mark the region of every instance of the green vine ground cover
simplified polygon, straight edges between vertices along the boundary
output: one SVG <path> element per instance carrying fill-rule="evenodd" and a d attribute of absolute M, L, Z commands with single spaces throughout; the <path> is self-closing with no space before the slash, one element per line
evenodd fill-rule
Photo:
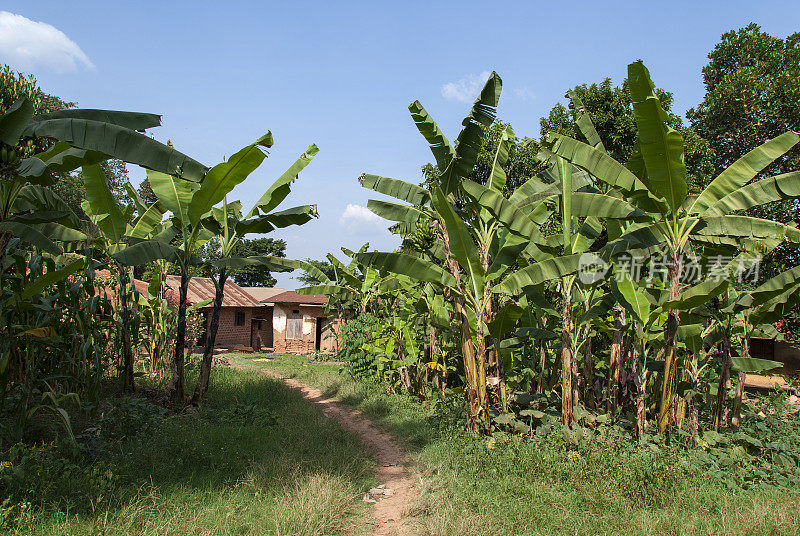
<path fill-rule="evenodd" d="M 785 480 L 754 481 L 752 476 L 763 470 L 757 457 L 749 456 L 731 435 L 720 436 L 715 444 L 692 450 L 674 450 L 666 457 L 658 444 L 640 449 L 613 431 L 574 443 L 556 432 L 532 441 L 500 433 L 490 440 L 471 438 L 458 429 L 459 405 L 430 400 L 423 402 L 407 396 L 387 393 L 385 386 L 354 380 L 341 365 L 309 360 L 299 356 L 271 356 L 267 359 L 234 358 L 237 364 L 270 369 L 322 389 L 326 394 L 360 410 L 402 439 L 417 461 L 422 481 L 420 497 L 414 511 L 424 534 L 447 535 L 494 534 L 498 535 L 603 534 L 613 535 L 670 534 L 682 535 L 709 534 L 797 535 L 800 531 L 800 481 L 789 471 Z M 799 439 L 796 417 L 794 423 L 763 422 L 774 443 Z M 779 463 L 768 466 L 771 475 L 779 472 Z"/>
<path fill-rule="evenodd" d="M 115 398 L 104 402 L 102 416 L 80 440 L 81 452 L 70 452 L 66 444 L 15 448 L 3 454 L 0 472 L 0 533 L 39 536 L 128 535 L 347 535 L 362 533 L 370 512 L 361 500 L 364 490 L 375 484 L 372 474 L 374 466 L 357 441 L 290 389 L 269 377 L 216 366 L 208 399 L 199 412 L 172 414 L 143 398 Z"/>

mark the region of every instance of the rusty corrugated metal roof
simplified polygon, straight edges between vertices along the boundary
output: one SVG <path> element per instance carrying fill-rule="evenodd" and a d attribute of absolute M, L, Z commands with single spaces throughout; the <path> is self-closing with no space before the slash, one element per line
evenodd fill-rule
<path fill-rule="evenodd" d="M 142 294 L 146 297 L 148 296 L 148 283 L 144 281 L 138 279 L 134 279 L 134 284 L 137 291 Z M 103 281 L 111 276 L 110 271 L 106 269 L 95 270 L 95 277 Z"/>
<path fill-rule="evenodd" d="M 263 303 L 289 303 L 298 304 L 321 305 L 327 304 L 328 299 L 325 295 L 319 294 L 302 294 L 292 291 L 286 291 L 270 298 Z"/>
<path fill-rule="evenodd" d="M 225 284 L 222 307 L 259 307 L 263 305 L 256 300 L 233 281 L 229 279 Z M 208 300 L 213 300 L 215 295 L 215 287 L 212 279 L 201 277 L 193 277 L 189 280 L 187 296 L 187 302 L 190 304 L 196 304 Z M 178 293 L 180 286 L 180 276 L 172 275 L 168 275 L 166 284 L 175 296 L 168 296 L 168 300 L 177 302 Z M 211 303 L 204 307 L 212 307 Z"/>
<path fill-rule="evenodd" d="M 287 289 L 267 287 L 239 287 L 241 288 L 257 301 L 262 302 L 268 302 L 273 297 L 279 294 L 286 292 Z"/>

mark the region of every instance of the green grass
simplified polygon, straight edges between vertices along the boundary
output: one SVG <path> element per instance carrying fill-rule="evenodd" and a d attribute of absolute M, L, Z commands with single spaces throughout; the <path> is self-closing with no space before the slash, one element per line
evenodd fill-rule
<path fill-rule="evenodd" d="M 664 457 L 647 450 L 616 448 L 612 442 L 594 442 L 572 451 L 564 448 L 561 442 L 531 444 L 511 437 L 490 442 L 451 430 L 440 432 L 430 418 L 435 413 L 431 405 L 402 396 L 388 394 L 379 386 L 355 381 L 337 365 L 315 362 L 296 356 L 280 356 L 270 360 L 233 359 L 237 364 L 272 369 L 322 389 L 326 394 L 359 409 L 405 441 L 417 460 L 423 486 L 415 512 L 424 534 L 449 535 L 493 534 L 498 535 L 659 535 L 663 534 L 690 535 L 800 535 L 800 485 L 781 489 L 730 490 L 685 466 L 679 457 Z"/>
<path fill-rule="evenodd" d="M 143 419 L 107 406 L 104 432 L 97 444 L 96 475 L 90 471 L 70 478 L 61 471 L 47 482 L 36 482 L 36 473 L 48 469 L 32 465 L 29 479 L 41 492 L 24 497 L 25 487 L 16 491 L 11 516 L 0 513 L 0 527 L 5 520 L 7 532 L 29 535 L 327 535 L 362 533 L 369 511 L 360 498 L 373 481 L 374 462 L 365 455 L 358 441 L 291 390 L 266 376 L 217 367 L 214 371 L 208 401 L 199 412 Z"/>
<path fill-rule="evenodd" d="M 383 386 L 353 380 L 337 365 L 295 356 L 233 356 L 228 356 L 232 364 L 252 371 L 215 367 L 209 399 L 200 412 L 162 416 L 154 406 L 140 400 L 118 399 L 104 407 L 100 438 L 90 451 L 97 457 L 92 465 L 61 465 L 51 462 L 21 466 L 29 472 L 0 511 L 0 533 L 34 535 L 302 535 L 363 533 L 370 511 L 359 499 L 371 483 L 374 466 L 357 441 L 292 391 L 254 369 L 271 369 L 322 389 L 328 395 L 356 408 L 402 439 L 417 463 L 419 497 L 413 512 L 421 535 L 654 535 L 659 534 L 800 535 L 800 485 L 789 488 L 730 491 L 703 475 L 685 469 L 681 459 L 599 440 L 568 449 L 558 440 L 530 443 L 508 436 L 489 441 L 469 436 L 446 423 L 447 408 L 386 392 Z M 0 490 L 7 474 L 0 466 Z"/>

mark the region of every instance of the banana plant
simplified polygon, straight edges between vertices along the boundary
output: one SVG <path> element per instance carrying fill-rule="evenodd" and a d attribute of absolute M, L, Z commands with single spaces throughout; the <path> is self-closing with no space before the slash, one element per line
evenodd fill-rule
<path fill-rule="evenodd" d="M 181 170 L 174 171 L 172 175 L 148 169 L 147 178 L 161 206 L 171 213 L 172 235 L 139 241 L 113 256 L 121 262 L 132 265 L 142 265 L 161 258 L 167 258 L 175 262 L 181 272 L 174 353 L 171 368 L 171 378 L 167 390 L 173 402 L 184 403 L 185 380 L 184 371 L 186 336 L 187 297 L 189 278 L 189 266 L 199 262 L 194 253 L 213 237 L 218 225 L 211 213 L 213 207 L 222 201 L 229 192 L 259 166 L 266 156 L 259 146 L 271 147 L 273 137 L 269 132 L 253 143 L 240 150 L 228 160 L 215 166 L 204 175 L 201 183 L 186 180 L 179 175 Z M 170 243 L 175 236 L 180 243 L 176 246 Z"/>
<path fill-rule="evenodd" d="M 490 430 L 486 381 L 486 312 L 492 294 L 486 280 L 490 257 L 488 249 L 497 229 L 486 221 L 473 226 L 460 215 L 454 205 L 462 184 L 475 165 L 479 151 L 482 128 L 492 123 L 503 83 L 497 73 L 492 73 L 463 123 L 464 127 L 452 147 L 436 123 L 417 100 L 408 107 L 418 129 L 429 144 L 440 171 L 436 183 L 429 190 L 392 179 L 362 176 L 362 184 L 368 180 L 369 187 L 413 204 L 386 206 L 381 210 L 375 210 L 376 201 L 368 205 L 380 215 L 385 215 L 391 207 L 397 214 L 392 219 L 406 225 L 416 222 L 424 216 L 437 222 L 445 269 L 433 262 L 407 253 L 364 252 L 357 256 L 359 261 L 378 269 L 406 276 L 416 281 L 440 284 L 453 302 L 459 329 L 470 410 L 468 426 L 472 429 Z M 496 168 L 501 168 L 507 158 L 507 143 L 500 143 L 501 149 Z M 492 179 L 497 187 L 503 182 L 505 173 L 492 171 Z"/>
<path fill-rule="evenodd" d="M 26 157 L 26 149 L 21 147 L 25 132 L 33 117 L 33 107 L 27 99 L 21 97 L 0 118 L 0 267 L 4 264 L 7 248 L 12 237 L 53 255 L 59 255 L 62 251 L 58 241 L 80 241 L 88 239 L 81 231 L 80 223 L 60 198 L 42 187 L 53 183 L 52 173 L 71 171 L 83 164 L 101 161 L 107 157 L 99 153 L 74 149 L 63 143 L 57 143 L 50 150 Z"/>
<path fill-rule="evenodd" d="M 109 256 L 114 267 L 118 280 L 117 294 L 121 312 L 122 352 L 122 366 L 121 383 L 124 390 L 131 391 L 135 389 L 134 378 L 133 335 L 131 328 L 131 307 L 138 302 L 129 291 L 133 291 L 133 269 L 114 257 L 128 246 L 127 242 L 129 238 L 144 239 L 161 230 L 163 212 L 160 206 L 156 203 L 134 217 L 133 206 L 121 207 L 112 194 L 106 176 L 98 164 L 83 166 L 83 177 L 87 198 L 82 204 L 82 208 L 96 226 L 100 233 L 100 237 L 94 241 L 94 245 Z"/>
<path fill-rule="evenodd" d="M 138 266 L 148 264 L 161 259 L 165 259 L 175 263 L 181 273 L 174 352 L 171 367 L 171 378 L 167 390 L 172 402 L 183 403 L 184 393 L 184 353 L 186 330 L 187 298 L 189 278 L 189 267 L 200 262 L 196 255 L 197 250 L 214 236 L 200 219 L 194 220 L 189 217 L 188 207 L 194 195 L 201 188 L 200 184 L 148 169 L 147 178 L 160 204 L 167 211 L 171 213 L 165 231 L 158 236 L 142 240 L 131 237 L 129 246 L 112 255 L 115 260 L 126 266 Z"/>
<path fill-rule="evenodd" d="M 147 344 L 146 348 L 149 356 L 149 369 L 151 373 L 156 373 L 160 365 L 167 366 L 163 356 L 169 335 L 169 318 L 171 309 L 166 298 L 166 287 L 167 263 L 164 259 L 155 261 L 155 268 L 149 281 L 146 295 L 140 294 L 138 300 L 139 311 L 144 323 L 147 336 Z"/>
<path fill-rule="evenodd" d="M 209 386 L 214 347 L 218 328 L 226 280 L 236 270 L 245 266 L 258 265 L 269 267 L 273 271 L 293 270 L 293 263 L 287 263 L 285 259 L 268 256 L 242 257 L 232 255 L 236 246 L 249 233 L 262 234 L 292 225 L 302 225 L 317 216 L 316 205 L 304 205 L 280 211 L 274 211 L 290 192 L 290 186 L 318 152 L 318 148 L 312 143 L 287 171 L 282 174 L 259 199 L 248 213 L 242 218 L 240 202 L 230 203 L 223 196 L 223 206 L 211 208 L 213 221 L 219 227 L 213 230 L 220 240 L 221 258 L 212 261 L 213 268 L 218 271 L 217 278 L 212 277 L 215 287 L 214 304 L 199 375 L 192 398 L 192 405 L 199 405 Z M 226 174 L 210 172 L 203 182 L 197 197 L 193 198 L 189 208 L 190 213 L 201 214 L 222 192 L 227 193 L 257 168 L 266 156 L 255 144 L 250 144 L 232 157 L 230 162 L 250 160 L 247 164 L 232 165 L 226 168 Z M 214 196 L 205 198 L 199 193 L 204 189 L 215 191 Z M 271 133 L 260 143 L 268 147 L 272 145 Z"/>
<path fill-rule="evenodd" d="M 330 297 L 329 307 L 336 309 L 342 317 L 349 318 L 368 313 L 379 314 L 378 308 L 382 298 L 392 291 L 397 289 L 401 283 L 395 274 L 381 274 L 377 269 L 359 262 L 358 255 L 367 251 L 370 246 L 366 242 L 357 253 L 345 248 L 341 248 L 342 252 L 352 260 L 346 265 L 332 254 L 325 255 L 333 268 L 334 279 L 329 278 L 325 273 L 308 263 L 301 261 L 288 261 L 293 266 L 304 270 L 313 278 L 317 284 L 298 289 L 299 294 L 324 294 Z"/>
<path fill-rule="evenodd" d="M 735 392 L 733 406 L 730 412 L 729 424 L 734 429 L 738 429 L 741 418 L 741 409 L 746 373 L 756 373 L 781 367 L 782 363 L 774 361 L 754 358 L 749 355 L 749 342 L 752 335 L 759 332 L 773 338 L 779 336 L 772 324 L 779 320 L 792 308 L 800 302 L 800 267 L 796 267 L 776 275 L 750 291 L 738 293 L 723 311 L 734 319 L 733 323 L 740 334 L 740 358 L 732 357 L 729 366 L 739 374 Z"/>
<path fill-rule="evenodd" d="M 769 141 L 745 155 L 717 176 L 701 194 L 694 198 L 687 196 L 686 168 L 683 162 L 683 140 L 679 133 L 667 125 L 665 112 L 654 92 L 649 73 L 640 61 L 629 65 L 628 74 L 638 132 L 636 151 L 625 166 L 591 145 L 557 134 L 550 134 L 547 143 L 549 150 L 608 185 L 613 191 L 624 196 L 648 216 L 645 222 L 614 227 L 609 230 L 610 241 L 603 253 L 608 259 L 632 249 L 651 250 L 665 247 L 670 259 L 667 277 L 670 301 L 676 300 L 681 291 L 681 279 L 687 252 L 727 251 L 735 253 L 746 251 L 762 255 L 783 242 L 800 243 L 800 230 L 791 225 L 735 214 L 740 211 L 774 201 L 800 197 L 797 172 L 749 183 L 761 171 L 800 141 L 797 133 L 789 132 Z M 679 311 L 673 307 L 668 314 L 665 336 L 665 369 L 662 375 L 658 422 L 660 431 L 666 432 L 671 428 L 675 393 Z"/>

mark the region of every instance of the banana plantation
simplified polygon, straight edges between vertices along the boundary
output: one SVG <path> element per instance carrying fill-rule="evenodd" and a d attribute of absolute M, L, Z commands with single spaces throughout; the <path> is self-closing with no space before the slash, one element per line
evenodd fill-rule
<path fill-rule="evenodd" d="M 689 111 L 690 127 L 672 112 L 673 96 L 659 88 L 642 60 L 628 64 L 624 83 L 575 86 L 542 122 L 542 133 L 523 135 L 498 117 L 504 81 L 488 71 L 468 100 L 449 87 L 468 110 L 460 126 L 437 123 L 419 100 L 408 105 L 411 122 L 432 154 L 420 177 L 397 177 L 379 164 L 343 179 L 368 196 L 368 216 L 399 245 L 382 252 L 343 233 L 334 240 L 347 245 L 323 258 L 286 258 L 284 240 L 299 242 L 296 226 L 320 229 L 318 204 L 301 203 L 307 166 L 329 156 L 314 144 L 292 147 L 259 127 L 244 145 L 216 140 L 229 156 L 208 167 L 160 134 L 161 115 L 79 107 L 48 96 L 6 67 L 0 97 L 0 532 L 11 534 L 797 534 L 800 529 L 800 350 L 795 348 L 800 307 L 800 173 L 797 88 L 775 114 L 702 105 Z M 317 346 L 312 356 L 262 352 L 259 334 L 265 321 L 269 332 Z M 232 304 L 245 270 L 262 270 L 264 295 L 245 319 L 244 304 Z M 731 113 L 742 130 L 718 133 L 697 117 Z M 225 349 L 218 339 L 229 329 L 245 329 L 251 343 Z M 299 297 L 278 286 L 271 274 L 299 274 Z M 320 351 L 323 326 L 329 326 L 335 352 Z M 280 246 L 267 255 L 251 248 L 254 239 Z M 276 314 L 278 294 L 291 296 L 285 316 Z M 282 171 L 263 183 L 266 165 L 277 161 Z M 198 299 L 192 283 L 202 279 L 210 294 Z M 784 42 L 789 55 L 800 41 L 797 33 Z M 753 25 L 727 39 L 761 31 Z M 773 131 L 761 137 L 762 120 Z M 797 70 L 800 54 L 786 64 Z"/>
<path fill-rule="evenodd" d="M 800 300 L 800 269 L 792 268 L 763 281 L 756 278 L 759 260 L 781 244 L 798 247 L 800 232 L 796 226 L 751 216 L 749 211 L 766 204 L 800 197 L 800 174 L 796 171 L 752 182 L 755 176 L 798 144 L 799 134 L 789 131 L 754 148 L 716 176 L 697 194 L 688 193 L 683 137 L 669 125 L 646 66 L 639 62 L 628 65 L 628 80 L 636 123 L 637 141 L 624 165 L 608 155 L 587 109 L 575 93 L 568 94 L 583 140 L 550 131 L 538 144 L 539 171 L 510 192 L 506 185 L 511 127 L 503 129 L 485 185 L 470 180 L 484 129 L 494 122 L 502 87 L 501 77 L 492 73 L 453 144 L 418 101 L 409 106 L 411 117 L 435 158 L 435 178 L 423 185 L 368 173 L 358 177 L 363 187 L 396 199 L 370 201 L 368 207 L 403 238 L 402 246 L 394 252 L 343 251 L 351 260 L 348 267 L 329 254 L 335 278 L 304 262 L 303 268 L 320 283 L 302 291 L 327 294 L 343 320 L 362 319 L 355 331 L 345 325 L 342 344 L 355 372 L 423 397 L 433 389 L 465 398 L 467 429 L 486 434 L 500 429 L 530 435 L 557 412 L 563 426 L 591 427 L 598 423 L 620 423 L 641 441 L 653 434 L 697 444 L 704 430 L 739 429 L 746 374 L 778 369 L 783 363 L 749 355 L 752 337 L 780 337 L 774 325 Z"/>

